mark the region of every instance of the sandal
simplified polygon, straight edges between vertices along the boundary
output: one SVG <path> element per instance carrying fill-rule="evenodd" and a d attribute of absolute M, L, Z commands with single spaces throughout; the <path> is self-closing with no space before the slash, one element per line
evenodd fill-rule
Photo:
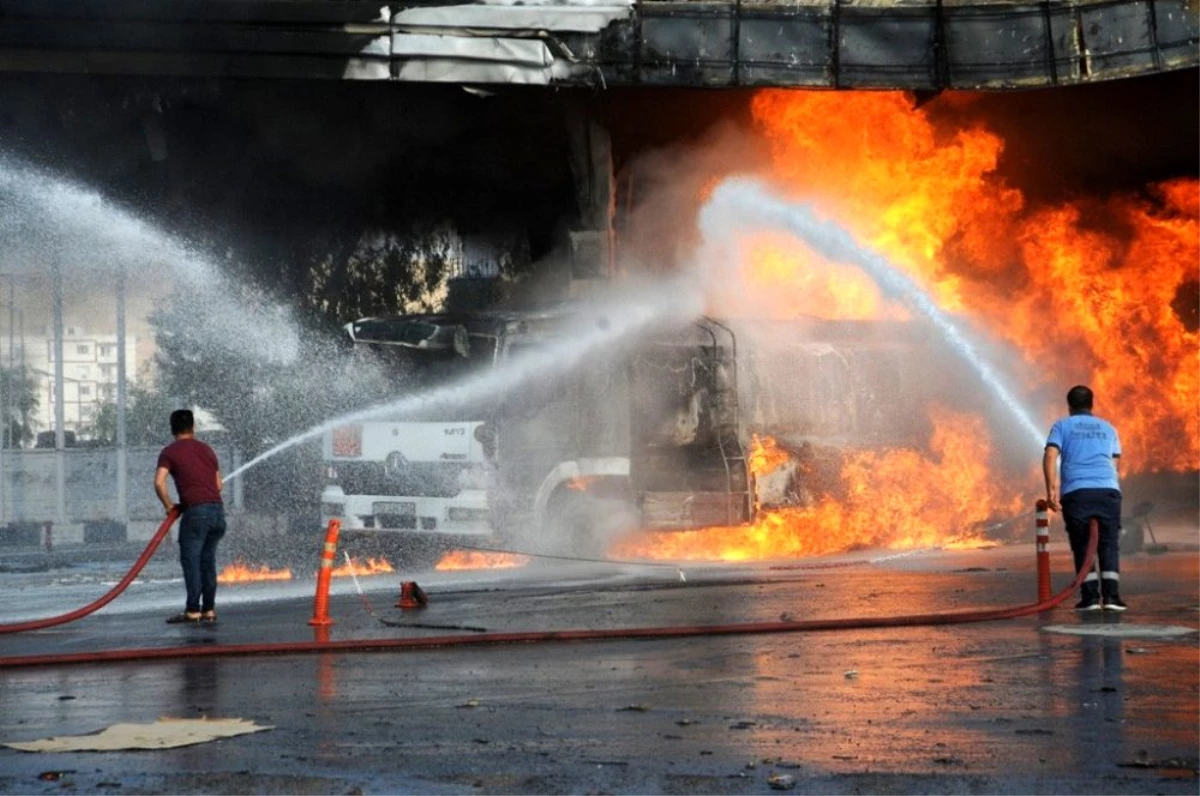
<path fill-rule="evenodd" d="M 208 611 L 203 613 L 200 618 L 202 622 L 207 623 L 216 623 L 217 619 L 216 611 Z"/>
<path fill-rule="evenodd" d="M 185 612 L 170 617 L 166 619 L 166 623 L 171 624 L 198 624 L 202 618 L 200 614 L 192 615 Z"/>

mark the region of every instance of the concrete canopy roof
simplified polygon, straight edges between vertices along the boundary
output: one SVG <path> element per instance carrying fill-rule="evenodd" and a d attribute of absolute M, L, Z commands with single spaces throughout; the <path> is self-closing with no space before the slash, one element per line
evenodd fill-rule
<path fill-rule="evenodd" d="M 638 0 L 488 0 L 481 2 L 402 4 L 324 0 L 107 0 L 0 0 L 0 71 L 372 80 L 487 85 L 511 84 L 604 87 L 635 85 L 711 87 L 782 86 L 823 88 L 1008 89 L 1093 82 L 1197 66 L 1200 62 L 1198 10 L 1195 0 L 1061 0 L 1038 2 L 1003 0 L 794 0 L 790 2 L 733 2 Z"/>

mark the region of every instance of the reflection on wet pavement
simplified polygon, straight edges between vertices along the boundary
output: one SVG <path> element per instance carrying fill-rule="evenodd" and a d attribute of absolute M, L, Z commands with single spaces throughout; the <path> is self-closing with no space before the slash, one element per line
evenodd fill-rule
<path fill-rule="evenodd" d="M 276 730 L 187 751 L 104 758 L 102 773 L 76 782 L 80 791 L 118 770 L 125 791 L 211 792 L 215 781 L 230 789 L 263 790 L 279 782 L 320 791 L 515 792 L 767 792 L 771 775 L 795 775 L 801 791 L 1192 793 L 1198 735 L 1200 663 L 1196 635 L 1175 639 L 1089 637 L 1040 632 L 1048 624 L 1118 626 L 1197 624 L 1197 556 L 1174 554 L 1127 563 L 1128 614 L 1079 617 L 1068 609 L 1008 622 L 802 634 L 519 646 L 418 652 L 221 659 L 0 672 L 0 733 L 14 740 L 98 729 L 113 721 L 152 721 L 160 715 L 243 717 L 274 725 Z M 690 573 L 686 584 L 650 575 L 501 580 L 476 588 L 427 586 L 431 599 L 421 621 L 478 625 L 494 630 L 696 624 L 920 612 L 1028 603 L 1036 586 L 1031 565 L 1022 559 L 962 553 L 940 559 L 926 571 L 871 568 L 784 576 L 747 568 Z M 312 639 L 311 598 L 229 606 L 216 630 L 165 630 L 157 614 L 100 615 L 50 633 L 0 639 L 0 655 L 93 648 L 105 643 L 134 645 Z M 433 632 L 384 627 L 365 613 L 356 594 L 333 600 L 333 639 Z M 26 792 L 38 769 L 80 766 L 0 751 L 0 792 Z M 394 584 L 389 599 L 374 598 L 379 612 L 396 618 Z"/>

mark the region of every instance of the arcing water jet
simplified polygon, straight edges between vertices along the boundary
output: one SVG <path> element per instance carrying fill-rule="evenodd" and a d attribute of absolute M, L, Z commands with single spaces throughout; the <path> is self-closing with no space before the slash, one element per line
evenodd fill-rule
<path fill-rule="evenodd" d="M 108 283 L 123 268 L 135 283 L 154 284 L 156 274 L 168 274 L 186 286 L 197 323 L 189 331 L 209 345 L 270 362 L 291 362 L 299 354 L 299 334 L 286 307 L 236 299 L 240 291 L 223 277 L 217 265 L 190 246 L 114 204 L 95 191 L 0 156 L 0 239 L 11 262 L 45 263 L 54 259 L 74 273 L 86 273 Z"/>
<path fill-rule="evenodd" d="M 960 356 L 1003 403 L 1021 428 L 1039 449 L 1046 438 L 1025 406 L 1020 402 L 989 363 L 982 357 L 958 326 L 913 279 L 876 251 L 862 245 L 844 228 L 833 222 L 820 219 L 811 206 L 800 203 L 790 203 L 776 198 L 763 183 L 747 179 L 731 179 L 721 184 L 701 212 L 701 227 L 726 231 L 729 227 L 766 226 L 786 231 L 805 241 L 816 252 L 833 261 L 854 264 L 863 269 L 887 296 L 899 300 L 928 319 Z"/>

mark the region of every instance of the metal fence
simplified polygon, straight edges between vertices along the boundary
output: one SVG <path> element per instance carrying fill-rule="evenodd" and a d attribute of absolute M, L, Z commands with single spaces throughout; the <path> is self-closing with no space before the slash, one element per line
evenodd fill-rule
<path fill-rule="evenodd" d="M 17 525 L 47 522 L 83 523 L 105 521 L 117 522 L 162 519 L 162 508 L 154 494 L 153 481 L 160 447 L 130 447 L 125 450 L 125 511 L 121 505 L 120 452 L 114 448 L 73 448 L 62 450 L 5 450 L 0 461 L 0 525 Z M 225 471 L 230 473 L 239 461 L 238 453 L 230 446 L 213 446 Z M 240 481 L 230 483 L 227 505 L 235 512 L 243 508 Z M 61 495 L 59 484 L 60 460 L 63 473 Z"/>

